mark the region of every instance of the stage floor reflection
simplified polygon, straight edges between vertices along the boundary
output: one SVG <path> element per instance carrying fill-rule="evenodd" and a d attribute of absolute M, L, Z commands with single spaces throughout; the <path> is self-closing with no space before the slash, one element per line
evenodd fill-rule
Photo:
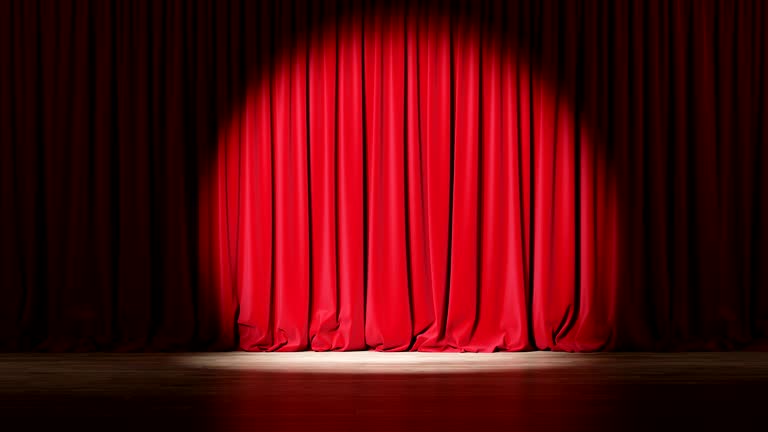
<path fill-rule="evenodd" d="M 644 354 L 573 354 L 545 352 L 478 354 L 444 354 L 355 352 L 351 353 L 309 353 L 122 354 L 0 354 L 0 414 L 5 430 L 81 430 L 268 431 L 514 430 L 527 431 L 706 430 L 764 430 L 768 383 L 768 352 Z"/>

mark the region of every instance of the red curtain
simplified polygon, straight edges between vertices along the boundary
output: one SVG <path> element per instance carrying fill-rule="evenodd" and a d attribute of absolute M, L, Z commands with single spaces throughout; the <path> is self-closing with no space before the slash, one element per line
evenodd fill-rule
<path fill-rule="evenodd" d="M 0 3 L 0 282 L 0 348 L 7 350 L 170 350 L 174 349 L 319 350 L 491 350 L 725 349 L 743 346 L 768 334 L 768 231 L 762 221 L 768 214 L 768 125 L 766 77 L 768 7 L 760 1 L 411 1 L 407 2 L 305 1 L 18 1 Z"/>

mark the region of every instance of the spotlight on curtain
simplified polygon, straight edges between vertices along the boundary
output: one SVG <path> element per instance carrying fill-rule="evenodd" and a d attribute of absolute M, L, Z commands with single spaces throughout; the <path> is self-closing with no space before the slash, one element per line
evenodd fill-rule
<path fill-rule="evenodd" d="M 717 245 L 743 238 L 756 223 L 754 213 L 744 212 L 742 224 L 728 218 L 720 207 L 734 199 L 735 177 L 721 184 L 715 174 L 739 167 L 742 182 L 754 183 L 757 169 L 747 152 L 757 152 L 757 136 L 734 137 L 734 117 L 716 107 L 735 103 L 727 76 L 757 71 L 714 50 L 728 38 L 713 27 L 734 25 L 717 14 L 745 13 L 726 4 L 705 3 L 598 4 L 594 2 L 489 2 L 328 3 L 266 4 L 248 16 L 261 17 L 251 38 L 256 71 L 241 91 L 246 95 L 219 132 L 217 159 L 208 176 L 209 213 L 217 229 L 212 245 L 217 289 L 232 294 L 226 315 L 236 316 L 242 350 L 358 350 L 482 351 L 543 349 L 585 351 L 630 347 L 724 347 L 750 339 L 744 297 L 755 285 L 745 280 L 735 287 L 726 282 L 744 261 L 725 254 Z M 737 103 L 766 103 L 763 96 L 741 94 Z"/>

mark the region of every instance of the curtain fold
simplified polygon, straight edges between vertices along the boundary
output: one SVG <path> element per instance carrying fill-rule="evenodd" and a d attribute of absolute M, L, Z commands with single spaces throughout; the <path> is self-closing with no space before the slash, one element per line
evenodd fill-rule
<path fill-rule="evenodd" d="M 766 76 L 768 8 L 760 1 L 430 1 L 159 1 L 0 1 L 0 350 L 177 350 L 181 349 L 446 351 L 547 350 L 575 351 L 733 349 L 768 335 L 768 232 L 763 221 L 768 213 L 768 95 Z"/>

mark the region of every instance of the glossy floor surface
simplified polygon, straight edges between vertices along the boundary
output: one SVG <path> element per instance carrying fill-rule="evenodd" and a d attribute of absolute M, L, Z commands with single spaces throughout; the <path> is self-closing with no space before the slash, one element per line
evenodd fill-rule
<path fill-rule="evenodd" d="M 351 353 L 307 353 L 125 354 L 0 354 L 0 422 L 4 430 L 257 431 L 313 431 L 468 430 L 570 431 L 685 430 L 768 430 L 768 353 L 586 354 L 547 353 L 441 354 L 355 352 Z"/>

